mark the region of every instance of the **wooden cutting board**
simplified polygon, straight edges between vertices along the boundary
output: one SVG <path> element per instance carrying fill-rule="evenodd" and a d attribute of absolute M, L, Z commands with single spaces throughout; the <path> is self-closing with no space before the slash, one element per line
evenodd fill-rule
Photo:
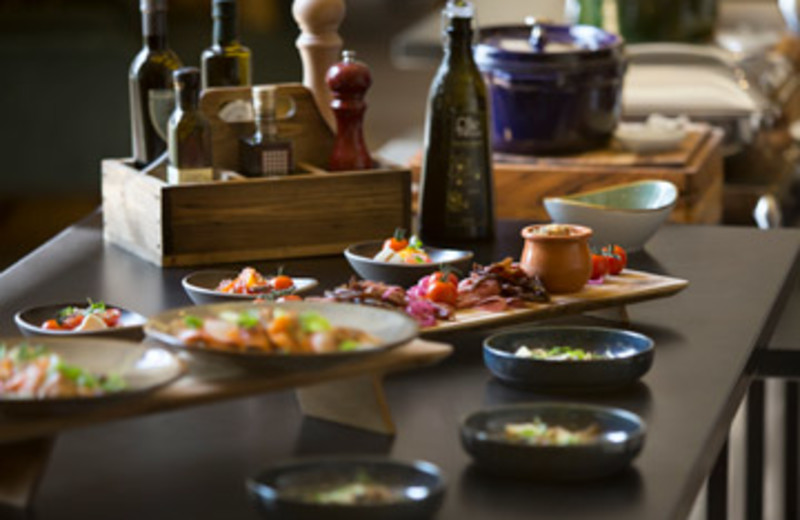
<path fill-rule="evenodd" d="M 604 283 L 597 285 L 587 284 L 580 292 L 563 295 L 552 295 L 550 303 L 532 304 L 525 308 L 499 312 L 493 312 L 473 309 L 458 311 L 454 320 L 441 322 L 435 326 L 423 329 L 423 334 L 435 334 L 464 329 L 493 326 L 498 326 L 523 320 L 527 321 L 538 320 L 586 312 L 623 306 L 637 302 L 671 296 L 685 289 L 690 284 L 686 280 L 627 269 L 619 275 L 607 277 Z"/>

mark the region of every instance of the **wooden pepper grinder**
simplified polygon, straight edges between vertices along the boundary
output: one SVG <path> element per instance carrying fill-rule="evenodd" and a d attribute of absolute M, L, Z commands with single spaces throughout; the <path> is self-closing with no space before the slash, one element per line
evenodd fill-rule
<path fill-rule="evenodd" d="M 326 80 L 334 99 L 331 104 L 337 123 L 337 134 L 329 162 L 329 171 L 346 171 L 372 169 L 372 160 L 365 144 L 363 133 L 363 119 L 367 107 L 364 97 L 372 82 L 369 68 L 363 63 L 355 60 L 355 51 L 344 50 L 342 61 L 332 66 L 328 72 Z"/>
<path fill-rule="evenodd" d="M 302 32 L 295 43 L 300 53 L 303 66 L 303 83 L 313 94 L 319 111 L 331 130 L 335 130 L 335 120 L 330 108 L 331 96 L 325 84 L 325 74 L 338 58 L 342 47 L 342 40 L 338 33 L 338 29 L 344 18 L 346 9 L 345 0 L 294 0 L 292 9 L 294 17 Z"/>

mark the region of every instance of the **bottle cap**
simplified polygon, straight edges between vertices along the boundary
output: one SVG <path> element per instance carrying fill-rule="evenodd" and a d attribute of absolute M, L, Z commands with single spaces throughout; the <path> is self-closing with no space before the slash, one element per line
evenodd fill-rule
<path fill-rule="evenodd" d="M 140 9 L 142 12 L 167 11 L 167 0 L 140 0 Z"/>
<path fill-rule="evenodd" d="M 228 17 L 235 16 L 236 10 L 237 5 L 236 0 L 212 0 L 212 17 Z"/>
<path fill-rule="evenodd" d="M 253 102 L 256 114 L 275 114 L 276 108 L 277 88 L 273 85 L 260 85 L 252 88 Z"/>
<path fill-rule="evenodd" d="M 173 79 L 176 85 L 180 88 L 199 89 L 200 85 L 200 70 L 196 67 L 184 67 L 178 69 L 173 72 Z"/>
<path fill-rule="evenodd" d="M 444 12 L 446 16 L 450 18 L 473 18 L 475 14 L 475 9 L 473 3 L 468 0 L 449 0 Z"/>

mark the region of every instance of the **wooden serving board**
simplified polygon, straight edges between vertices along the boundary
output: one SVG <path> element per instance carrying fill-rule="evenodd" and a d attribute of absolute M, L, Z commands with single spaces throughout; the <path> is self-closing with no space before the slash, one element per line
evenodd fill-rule
<path fill-rule="evenodd" d="M 626 269 L 619 276 L 608 276 L 603 284 L 595 285 L 587 284 L 580 292 L 563 295 L 552 295 L 551 302 L 539 304 L 531 303 L 528 307 L 501 312 L 494 312 L 471 309 L 458 311 L 453 321 L 443 321 L 433 327 L 423 329 L 423 334 L 435 334 L 465 329 L 501 325 L 521 321 L 532 321 L 599 310 L 625 306 L 632 303 L 671 296 L 679 292 L 688 286 L 689 282 L 685 280 L 633 270 Z"/>

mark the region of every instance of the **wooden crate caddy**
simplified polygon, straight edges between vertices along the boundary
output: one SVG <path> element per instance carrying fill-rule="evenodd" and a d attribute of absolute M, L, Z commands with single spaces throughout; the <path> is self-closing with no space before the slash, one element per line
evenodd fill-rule
<path fill-rule="evenodd" d="M 296 158 L 304 173 L 285 177 L 219 181 L 208 183 L 177 185 L 166 184 L 164 167 L 145 175 L 122 159 L 102 160 L 102 184 L 105 239 L 157 265 L 180 266 L 337 254 L 350 244 L 391 235 L 396 227 L 410 227 L 411 179 L 409 170 L 377 163 L 374 170 L 330 173 L 323 169 L 333 144 L 333 136 L 319 113 L 309 91 L 300 85 L 279 85 L 279 95 L 291 96 L 296 106 L 293 116 L 280 124 L 281 133 L 292 138 Z M 210 89 L 203 96 L 200 107 L 209 112 L 213 135 L 214 166 L 221 172 L 234 168 L 238 135 L 252 131 L 252 122 L 229 125 L 215 116 L 221 105 L 235 99 L 248 99 L 250 88 Z"/>

